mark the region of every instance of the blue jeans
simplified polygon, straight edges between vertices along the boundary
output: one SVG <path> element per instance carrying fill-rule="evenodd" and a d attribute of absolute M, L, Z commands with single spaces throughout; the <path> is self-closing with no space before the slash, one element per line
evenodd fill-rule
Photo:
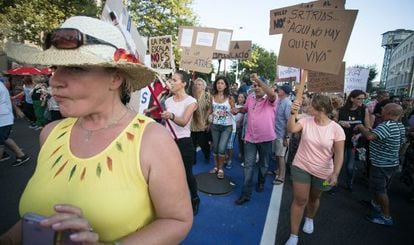
<path fill-rule="evenodd" d="M 347 179 L 347 186 L 348 188 L 352 188 L 354 178 L 355 174 L 355 152 L 353 152 L 353 148 L 347 147 L 345 147 L 344 154 L 344 164 L 342 164 L 346 167 Z"/>
<path fill-rule="evenodd" d="M 267 142 L 255 143 L 246 142 L 244 146 L 245 161 L 244 164 L 244 181 L 241 195 L 250 198 L 252 192 L 253 186 L 253 180 L 254 168 L 256 164 L 256 156 L 258 151 L 259 156 L 258 167 L 258 184 L 264 184 L 267 170 L 270 159 L 272 148 L 272 140 Z"/>
<path fill-rule="evenodd" d="M 227 147 L 228 140 L 229 140 L 232 133 L 232 125 L 227 126 L 219 125 L 212 124 L 211 128 L 211 132 L 213 145 L 213 151 L 214 155 L 218 155 L 225 156 Z"/>

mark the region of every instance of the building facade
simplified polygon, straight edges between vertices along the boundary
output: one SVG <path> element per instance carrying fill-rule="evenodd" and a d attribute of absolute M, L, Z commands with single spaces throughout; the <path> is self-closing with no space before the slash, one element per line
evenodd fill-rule
<path fill-rule="evenodd" d="M 406 95 L 413 96 L 413 86 L 414 78 L 413 74 L 414 70 L 414 32 L 406 38 L 397 46 L 392 51 L 389 63 L 387 79 L 386 80 L 386 89 L 391 93 L 398 95 Z"/>

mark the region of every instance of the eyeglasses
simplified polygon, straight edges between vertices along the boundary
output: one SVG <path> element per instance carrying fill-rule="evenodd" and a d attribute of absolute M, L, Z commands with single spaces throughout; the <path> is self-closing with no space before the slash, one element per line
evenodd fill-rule
<path fill-rule="evenodd" d="M 77 29 L 71 28 L 60 28 L 52 31 L 51 33 L 47 34 L 44 44 L 44 50 L 48 49 L 52 46 L 58 49 L 77 49 L 83 45 L 92 44 L 98 44 L 107 45 L 113 47 L 116 49 L 118 48 L 114 45 L 101 39 L 83 33 Z"/>

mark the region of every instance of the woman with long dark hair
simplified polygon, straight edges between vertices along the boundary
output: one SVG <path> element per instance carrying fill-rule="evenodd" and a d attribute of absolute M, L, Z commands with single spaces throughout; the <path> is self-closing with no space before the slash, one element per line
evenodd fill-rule
<path fill-rule="evenodd" d="M 339 109 L 338 118 L 338 122 L 344 130 L 346 137 L 345 143 L 344 158 L 344 164 L 342 164 L 346 167 L 347 179 L 347 188 L 352 191 L 354 177 L 355 175 L 355 155 L 358 138 L 356 138 L 360 136 L 359 132 L 354 130 L 354 127 L 359 124 L 364 124 L 365 127 L 369 127 L 370 125 L 369 113 L 367 108 L 363 105 L 363 101 L 365 98 L 365 92 L 361 90 L 352 90 L 348 96 L 344 106 Z"/>
<path fill-rule="evenodd" d="M 213 143 L 214 167 L 209 173 L 217 173 L 217 178 L 222 179 L 224 178 L 224 173 L 223 168 L 226 158 L 226 152 L 227 144 L 232 132 L 233 117 L 231 111 L 234 107 L 234 98 L 230 94 L 229 83 L 226 77 L 218 76 L 213 84 L 212 93 L 212 100 L 211 119 L 212 123 L 211 127 L 211 131 Z"/>
<path fill-rule="evenodd" d="M 196 99 L 186 93 L 186 87 L 190 81 L 190 76 L 184 71 L 178 70 L 173 75 L 170 84 L 170 90 L 174 96 L 168 98 L 165 102 L 166 110 L 160 114 L 163 119 L 170 120 L 170 124 L 177 138 L 175 139 L 183 160 L 186 173 L 186 177 L 192 200 L 193 214 L 197 215 L 200 201 L 197 191 L 197 183 L 193 174 L 192 170 L 195 154 L 195 148 L 191 136 L 190 126 L 194 111 L 196 111 L 198 105 Z M 167 127 L 167 129 L 171 131 L 171 129 Z M 171 132 L 172 136 L 174 133 Z"/>

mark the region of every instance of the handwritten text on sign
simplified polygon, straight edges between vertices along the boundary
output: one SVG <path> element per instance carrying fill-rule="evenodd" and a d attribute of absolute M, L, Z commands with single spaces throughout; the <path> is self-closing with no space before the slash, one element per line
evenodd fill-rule
<path fill-rule="evenodd" d="M 346 70 L 345 81 L 345 93 L 349 93 L 353 90 L 358 89 L 364 91 L 366 91 L 367 83 L 369 76 L 369 69 L 365 68 L 352 67 L 348 67 Z"/>
<path fill-rule="evenodd" d="M 151 37 L 149 41 L 150 47 L 151 63 L 151 67 L 158 70 L 168 70 L 172 71 L 174 68 L 173 56 L 171 43 L 172 37 L 170 36 L 162 36 L 158 37 Z"/>
<path fill-rule="evenodd" d="M 217 53 L 213 53 L 213 59 L 237 59 L 242 60 L 249 59 L 251 54 L 251 51 L 252 41 L 231 41 L 230 46 L 229 53 L 227 54 Z"/>
<path fill-rule="evenodd" d="M 346 10 L 302 9 L 296 9 L 291 11 L 290 17 L 287 21 L 287 32 L 283 35 L 281 48 L 278 61 L 279 65 L 298 67 L 305 69 L 327 73 L 338 74 L 340 69 L 347 45 L 356 17 L 358 10 Z"/>
<path fill-rule="evenodd" d="M 292 10 L 300 8 L 307 9 L 323 9 L 321 8 L 330 9 L 344 9 L 345 0 L 321 0 L 290 6 L 285 8 L 275 9 L 270 11 L 270 23 L 269 34 L 271 35 L 284 33 L 286 30 L 286 21 L 290 15 Z"/>
<path fill-rule="evenodd" d="M 331 74 L 311 71 L 308 71 L 308 83 L 307 87 L 309 92 L 314 92 L 318 93 L 323 92 L 343 92 L 344 88 L 345 66 L 345 62 L 343 62 L 340 71 L 338 75 Z"/>
<path fill-rule="evenodd" d="M 182 69 L 200 72 L 203 73 L 210 73 L 212 68 L 211 66 L 212 64 L 212 55 L 211 50 L 210 52 L 208 48 L 202 49 L 204 48 L 184 48 L 181 57 L 180 66 Z"/>

